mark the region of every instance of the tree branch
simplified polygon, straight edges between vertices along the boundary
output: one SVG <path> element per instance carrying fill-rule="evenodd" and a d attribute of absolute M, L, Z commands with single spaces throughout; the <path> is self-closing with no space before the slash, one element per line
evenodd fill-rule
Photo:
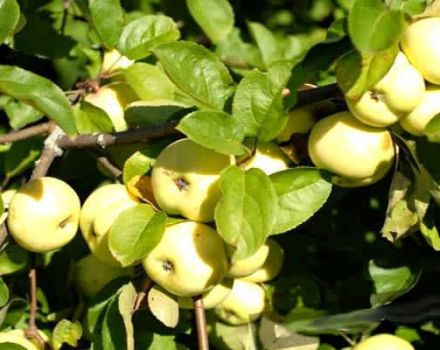
<path fill-rule="evenodd" d="M 329 84 L 331 85 L 326 85 L 308 89 L 297 92 L 297 104 L 294 106 L 300 106 L 319 101 L 331 98 L 338 97 L 342 97 L 343 93 L 342 92 L 337 84 Z"/>
<path fill-rule="evenodd" d="M 122 175 L 122 171 L 111 162 L 107 157 L 103 156 L 98 156 L 97 159 L 98 163 L 108 171 L 113 177 L 117 179 Z"/>
<path fill-rule="evenodd" d="M 133 313 L 140 309 L 143 303 L 152 284 L 152 280 L 146 275 L 144 275 L 142 280 L 141 282 L 140 289 L 135 299 L 132 312 Z"/>
<path fill-rule="evenodd" d="M 197 296 L 193 297 L 194 306 L 194 310 L 196 323 L 198 343 L 198 350 L 209 350 L 209 346 L 206 320 L 204 307 L 202 298 L 201 294 Z"/>
<path fill-rule="evenodd" d="M 54 123 L 50 122 L 43 123 L 23 129 L 17 131 L 13 131 L 7 134 L 0 135 L 0 144 L 3 144 L 17 141 L 33 137 L 34 136 L 45 134 L 49 133 L 54 127 Z"/>

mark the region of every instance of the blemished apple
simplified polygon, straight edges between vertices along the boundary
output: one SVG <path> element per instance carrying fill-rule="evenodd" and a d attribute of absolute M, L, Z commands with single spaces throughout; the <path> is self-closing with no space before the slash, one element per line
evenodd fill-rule
<path fill-rule="evenodd" d="M 383 333 L 384 334 L 379 334 L 371 336 L 362 341 L 353 348 L 353 350 L 414 350 L 414 347 L 410 343 L 403 339 L 391 334 L 387 334 Z"/>
<path fill-rule="evenodd" d="M 210 309 L 215 307 L 221 303 L 229 294 L 231 292 L 234 280 L 229 278 L 225 278 L 222 282 L 216 285 L 208 291 L 202 294 L 203 305 L 205 309 Z M 194 304 L 193 299 L 190 297 L 178 297 L 179 307 L 186 309 L 194 309 Z"/>
<path fill-rule="evenodd" d="M 319 121 L 312 130 L 308 143 L 308 149 L 311 160 L 317 167 L 334 173 L 333 182 L 337 185 L 345 187 L 365 186 L 378 181 L 385 176 L 392 166 L 395 154 L 392 137 L 390 133 L 385 129 L 368 126 L 355 119 L 350 112 L 345 111 L 334 114 Z"/>
<path fill-rule="evenodd" d="M 354 100 L 346 98 L 347 105 L 354 116 L 362 122 L 368 125 L 378 127 L 386 127 L 398 121 L 403 115 L 412 111 L 418 104 L 422 100 L 425 89 L 425 83 L 423 77 L 416 68 L 411 65 L 405 55 L 400 51 L 394 61 L 393 65 L 384 77 L 370 90 L 364 93 L 359 100 Z"/>
<path fill-rule="evenodd" d="M 115 131 L 125 131 L 128 127 L 124 117 L 124 110 L 127 105 L 139 99 L 137 96 L 128 84 L 121 82 L 116 82 L 100 87 L 98 91 L 90 94 L 86 96 L 85 101 L 94 105 L 100 108 L 106 112 L 110 118 L 114 127 Z"/>
<path fill-rule="evenodd" d="M 46 252 L 63 247 L 73 239 L 78 229 L 80 210 L 80 201 L 75 191 L 65 182 L 59 179 L 52 177 L 42 177 L 30 181 L 17 190 L 9 205 L 7 224 L 10 232 L 15 241 L 24 249 L 34 252 Z"/>
<path fill-rule="evenodd" d="M 12 330 L 4 331 L 0 332 L 0 349 L 8 350 L 6 346 L 1 344 L 8 343 L 15 344 L 19 345 L 23 347 L 27 350 L 43 350 L 43 348 L 33 341 L 26 338 L 24 329 L 14 329 Z M 39 331 L 39 335 L 41 336 L 43 340 L 47 342 L 48 338 L 43 332 Z"/>
<path fill-rule="evenodd" d="M 436 84 L 440 84 L 440 48 L 439 44 L 440 30 L 440 17 L 427 17 L 414 22 L 407 27 L 401 38 L 401 46 L 404 52 L 407 56 L 412 64 L 419 70 L 427 81 Z"/>
<path fill-rule="evenodd" d="M 266 301 L 265 290 L 258 284 L 239 279 L 235 279 L 232 289 L 226 299 L 215 308 L 216 315 L 223 321 L 232 325 L 240 325 L 252 322 L 258 319 L 266 308 Z"/>
<path fill-rule="evenodd" d="M 172 225 L 167 227 L 160 241 L 142 262 L 145 271 L 149 277 L 169 292 L 177 296 L 193 296 L 202 294 L 221 282 L 228 269 L 228 264 L 224 242 L 215 230 L 209 226 L 201 223 L 187 221 Z"/>
<path fill-rule="evenodd" d="M 154 196 L 161 209 L 170 214 L 180 215 L 193 221 L 206 222 L 212 222 L 214 218 L 214 209 L 221 195 L 218 183 L 221 170 L 235 163 L 233 157 L 217 153 L 200 145 L 189 139 L 181 139 L 167 146 L 159 155 L 153 167 L 151 179 Z"/>
<path fill-rule="evenodd" d="M 254 153 L 251 158 L 240 164 L 241 167 L 246 170 L 253 168 L 257 168 L 260 169 L 268 175 L 280 171 L 288 169 L 289 159 L 277 145 L 269 142 L 259 143 L 256 148 Z"/>
<path fill-rule="evenodd" d="M 237 278 L 238 277 L 242 277 L 247 276 L 258 270 L 265 262 L 268 256 L 269 252 L 269 245 L 266 240 L 265 244 L 260 247 L 255 253 L 248 257 L 244 259 L 232 261 L 228 272 L 228 276 Z M 229 252 L 229 249 L 226 250 Z"/>
<path fill-rule="evenodd" d="M 416 108 L 412 112 L 405 116 L 400 120 L 400 124 L 402 128 L 411 134 L 417 136 L 423 136 L 425 129 L 428 124 L 436 115 L 440 114 L 440 88 L 436 86 L 429 86 L 426 91 L 422 100 Z"/>
<path fill-rule="evenodd" d="M 275 278 L 280 272 L 282 268 L 284 260 L 284 250 L 277 241 L 272 239 L 268 239 L 266 243 L 269 248 L 268 256 L 261 267 L 251 274 L 242 278 L 242 279 L 250 282 L 259 283 L 266 282 L 271 280 Z"/>
<path fill-rule="evenodd" d="M 134 61 L 122 55 L 119 51 L 115 49 L 108 50 L 110 51 L 105 51 L 103 57 L 103 61 L 101 71 L 108 73 L 113 73 L 129 67 L 134 63 Z"/>

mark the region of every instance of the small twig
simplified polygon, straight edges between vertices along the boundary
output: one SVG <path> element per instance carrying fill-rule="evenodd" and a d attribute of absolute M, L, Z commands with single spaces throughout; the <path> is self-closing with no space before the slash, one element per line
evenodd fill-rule
<path fill-rule="evenodd" d="M 8 232 L 7 227 L 5 223 L 2 223 L 0 227 L 0 250 L 3 247 L 6 242 L 8 236 Z"/>
<path fill-rule="evenodd" d="M 145 299 L 150 288 L 152 284 L 152 281 L 146 274 L 141 281 L 140 289 L 136 297 L 133 307 L 132 313 L 136 312 L 141 306 Z"/>
<path fill-rule="evenodd" d="M 36 163 L 37 163 L 37 165 L 34 169 L 31 176 L 31 179 L 35 179 L 46 175 L 49 169 L 49 168 L 56 157 L 57 155 L 56 151 L 54 149 L 45 147 L 43 150 L 39 159 Z"/>
<path fill-rule="evenodd" d="M 193 297 L 195 317 L 196 323 L 198 343 L 198 350 L 209 350 L 209 346 L 206 320 L 204 307 L 202 298 L 201 294 L 197 296 Z"/>
<path fill-rule="evenodd" d="M 52 122 L 47 122 L 33 126 L 20 130 L 11 132 L 0 136 L 0 144 L 3 144 L 17 141 L 30 138 L 34 136 L 50 133 L 49 132 L 53 129 L 54 125 Z"/>
<path fill-rule="evenodd" d="M 98 163 L 106 169 L 113 177 L 117 179 L 118 178 L 122 175 L 122 171 L 111 162 L 107 157 L 103 156 L 98 156 L 97 159 Z"/>
<path fill-rule="evenodd" d="M 329 84 L 331 85 L 326 85 L 310 89 L 299 91 L 297 93 L 297 102 L 296 106 L 300 106 L 319 101 L 331 98 L 343 96 L 342 92 L 337 84 Z"/>

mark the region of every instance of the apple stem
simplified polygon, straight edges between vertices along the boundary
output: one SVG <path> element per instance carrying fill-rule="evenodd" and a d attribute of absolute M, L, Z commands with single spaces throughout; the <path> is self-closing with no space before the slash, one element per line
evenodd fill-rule
<path fill-rule="evenodd" d="M 206 320 L 204 307 L 202 298 L 201 294 L 197 296 L 193 297 L 195 317 L 196 323 L 198 343 L 198 350 L 209 350 L 209 346 Z"/>

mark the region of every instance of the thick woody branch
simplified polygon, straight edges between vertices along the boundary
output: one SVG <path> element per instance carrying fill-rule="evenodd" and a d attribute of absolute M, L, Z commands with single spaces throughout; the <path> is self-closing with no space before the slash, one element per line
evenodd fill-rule
<path fill-rule="evenodd" d="M 197 296 L 193 297 L 194 308 L 196 324 L 198 343 L 198 350 L 209 350 L 208 334 L 207 329 L 207 325 L 202 297 L 201 294 Z"/>
<path fill-rule="evenodd" d="M 33 126 L 20 130 L 11 132 L 7 134 L 0 135 L 0 144 L 3 144 L 17 141 L 48 133 L 53 129 L 54 125 L 52 122 L 47 122 Z"/>

